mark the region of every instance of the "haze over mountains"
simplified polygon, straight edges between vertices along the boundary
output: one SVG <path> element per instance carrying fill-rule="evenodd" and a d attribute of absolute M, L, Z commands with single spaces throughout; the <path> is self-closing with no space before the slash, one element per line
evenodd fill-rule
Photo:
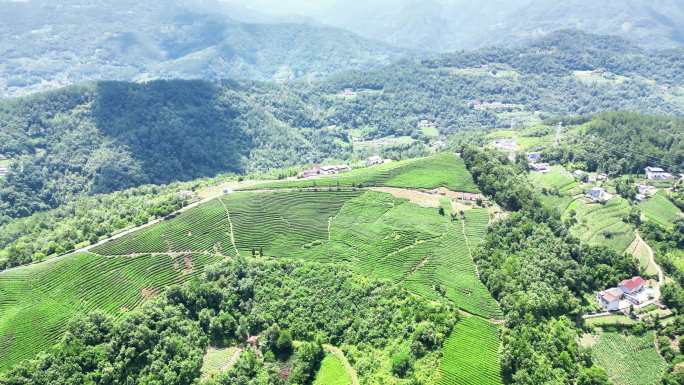
<path fill-rule="evenodd" d="M 55 2 L 43 0 L 1 0 L 0 33 L 8 38 L 0 40 L 0 96 L 17 96 L 90 80 L 121 80 L 136 81 L 159 78 L 223 79 L 228 78 L 277 81 L 322 79 L 341 71 L 379 68 L 407 56 L 422 58 L 433 53 L 492 46 L 518 45 L 560 29 L 577 29 L 592 33 L 618 35 L 645 48 L 675 48 L 684 44 L 684 5 L 675 0 L 643 1 L 602 1 L 574 0 L 562 2 L 543 0 L 490 1 L 476 3 L 463 0 L 400 1 L 377 0 L 370 3 L 327 0 L 319 2 L 258 0 L 253 2 L 239 0 L 121 1 L 117 2 L 73 0 Z"/>
<path fill-rule="evenodd" d="M 369 2 L 332 1 L 316 2 L 316 7 L 299 0 L 282 1 L 266 0 L 249 1 L 253 9 L 268 9 L 280 14 L 291 14 L 298 11 L 323 23 L 347 29 L 369 38 L 380 40 L 397 46 L 438 51 L 448 51 L 514 43 L 521 39 L 541 36 L 557 30 L 571 28 L 593 33 L 618 35 L 644 46 L 661 48 L 681 46 L 684 42 L 684 3 L 676 0 L 605 0 L 601 1 L 579 0 L 558 1 L 554 0 L 492 0 L 482 1 L 458 0 L 377 0 Z M 228 0 L 234 3 L 244 3 L 240 0 Z"/>
<path fill-rule="evenodd" d="M 9 37 L 0 41 L 0 96 L 14 96 L 90 80 L 143 80 L 151 78 L 245 78 L 259 80 L 285 80 L 323 76 L 342 70 L 372 68 L 388 64 L 401 56 L 403 51 L 379 42 L 370 41 L 346 31 L 328 27 L 278 22 L 272 18 L 234 6 L 227 6 L 215 1 L 184 1 L 170 2 L 159 0 L 141 2 L 126 0 L 116 2 L 72 0 L 56 3 L 43 0 L 0 2 L 0 35 Z"/>

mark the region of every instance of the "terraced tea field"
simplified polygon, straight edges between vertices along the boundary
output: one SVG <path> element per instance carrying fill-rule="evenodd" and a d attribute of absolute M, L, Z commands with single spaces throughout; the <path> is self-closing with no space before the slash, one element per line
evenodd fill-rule
<path fill-rule="evenodd" d="M 443 358 L 439 369 L 441 376 L 437 385 L 465 384 L 470 385 L 502 385 L 501 369 L 499 355 L 500 344 L 498 327 L 477 317 L 466 317 L 456 325 L 451 335 L 445 343 L 443 350 Z"/>
<path fill-rule="evenodd" d="M 613 383 L 617 385 L 650 385 L 659 384 L 661 379 L 667 368 L 667 364 L 656 350 L 654 343 L 654 336 L 652 331 L 641 336 L 626 336 L 620 333 L 606 332 L 599 335 L 592 348 L 592 354 L 596 363 L 606 369 Z"/>
<path fill-rule="evenodd" d="M 23 359 L 31 357 L 58 341 L 70 319 L 77 314 L 98 310 L 117 316 L 134 308 L 169 285 L 183 282 L 202 273 L 204 266 L 217 262 L 221 257 L 207 254 L 192 254 L 171 256 L 153 255 L 108 258 L 86 253 L 82 253 L 43 263 L 0 273 L 0 372 Z"/>
<path fill-rule="evenodd" d="M 387 163 L 371 167 L 356 169 L 350 172 L 340 174 L 309 179 L 282 181 L 254 185 L 249 189 L 298 188 L 329 187 L 346 186 L 418 188 L 431 189 L 442 187 L 457 191 L 477 193 L 478 189 L 462 160 L 452 153 L 442 153 L 429 157 Z"/>
<path fill-rule="evenodd" d="M 610 247 L 621 253 L 625 251 L 633 241 L 635 237 L 634 229 L 632 225 L 626 223 L 622 220 L 630 213 L 630 206 L 628 202 L 620 197 L 616 196 L 605 204 L 591 203 L 586 202 L 584 198 L 576 199 L 569 205 L 564 218 L 566 217 L 570 210 L 574 210 L 577 214 L 578 223 L 572 227 L 571 231 L 584 242 L 594 245 L 602 245 Z"/>
<path fill-rule="evenodd" d="M 362 274 L 402 282 L 412 291 L 430 298 L 439 296 L 436 285 L 445 289 L 447 297 L 466 311 L 487 317 L 498 318 L 501 314 L 499 307 L 479 280 L 468 249 L 480 243 L 488 224 L 488 212 L 483 209 L 466 210 L 464 219 L 452 223 L 448 215 L 440 216 L 435 208 L 424 208 L 385 193 L 357 190 L 333 191 L 292 191 L 231 194 L 189 211 L 176 218 L 118 239 L 93 251 L 107 255 L 118 255 L 126 250 L 140 252 L 154 250 L 164 253 L 163 245 L 182 245 L 181 250 L 199 252 L 214 249 L 232 255 L 236 251 L 248 256 L 254 250 L 268 257 L 300 258 L 332 263 L 346 263 Z M 189 234 L 196 235 L 201 241 L 194 245 L 188 240 Z M 205 221 L 201 220 L 205 206 L 207 211 Z M 234 241 L 233 253 L 229 253 Z"/>

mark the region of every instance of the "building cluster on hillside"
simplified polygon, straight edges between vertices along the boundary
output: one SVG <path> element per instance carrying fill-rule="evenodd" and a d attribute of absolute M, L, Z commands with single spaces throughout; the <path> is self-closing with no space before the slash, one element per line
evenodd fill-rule
<path fill-rule="evenodd" d="M 350 88 L 345 88 L 340 94 L 341 97 L 346 98 L 353 98 L 357 96 L 357 94 L 354 90 Z"/>
<path fill-rule="evenodd" d="M 621 281 L 617 287 L 611 288 L 597 293 L 597 300 L 600 307 L 605 311 L 615 311 L 628 309 L 631 306 L 639 308 L 654 302 L 654 293 L 652 289 L 646 287 L 646 281 L 642 278 L 638 276 L 629 279 Z"/>
<path fill-rule="evenodd" d="M 638 201 L 642 201 L 650 197 L 651 197 L 657 193 L 657 188 L 653 186 L 640 184 L 641 185 L 637 185 L 637 193 L 636 198 Z"/>
<path fill-rule="evenodd" d="M 499 139 L 495 139 L 492 143 L 492 144 L 497 150 L 512 152 L 517 150 L 517 143 L 516 139 L 512 138 L 503 138 Z"/>
<path fill-rule="evenodd" d="M 542 157 L 541 153 L 533 152 L 527 154 L 527 160 L 531 170 L 536 172 L 543 173 L 547 173 L 551 170 L 549 164 L 545 163 L 541 163 Z"/>
<path fill-rule="evenodd" d="M 645 172 L 648 180 L 669 180 L 673 178 L 672 174 L 665 172 L 665 170 L 659 167 L 646 167 Z"/>
<path fill-rule="evenodd" d="M 418 125 L 418 128 L 422 129 L 427 128 L 432 128 L 436 129 L 438 127 L 436 123 L 432 121 L 428 120 L 421 120 Z"/>
<path fill-rule="evenodd" d="M 471 102 L 472 108 L 479 111 L 496 110 L 514 110 L 520 108 L 520 105 L 516 104 L 509 103 L 493 102 L 489 103 L 487 102 L 483 102 L 479 100 L 475 100 Z"/>
<path fill-rule="evenodd" d="M 368 167 L 385 163 L 389 161 L 390 160 L 386 160 L 381 157 L 376 155 L 377 156 L 372 156 L 366 159 L 365 163 L 367 167 Z"/>
<path fill-rule="evenodd" d="M 607 192 L 604 188 L 600 187 L 593 187 L 587 191 L 586 196 L 588 198 L 594 202 L 599 203 L 606 202 L 613 198 L 613 195 Z"/>
<path fill-rule="evenodd" d="M 480 194 L 471 193 L 463 192 L 457 192 L 456 195 L 456 199 L 464 201 L 469 201 L 474 202 L 479 200 L 482 201 L 484 200 L 484 196 Z"/>
<path fill-rule="evenodd" d="M 305 170 L 298 175 L 298 178 L 308 178 L 316 176 L 331 175 L 342 173 L 346 172 L 351 171 L 351 167 L 347 165 L 332 165 L 328 166 L 314 166 L 313 168 Z"/>
<path fill-rule="evenodd" d="M 584 181 L 588 183 L 594 183 L 598 181 L 603 181 L 608 179 L 608 175 L 604 173 L 599 173 L 595 174 L 586 172 L 582 170 L 576 170 L 573 172 L 573 176 L 580 181 Z"/>

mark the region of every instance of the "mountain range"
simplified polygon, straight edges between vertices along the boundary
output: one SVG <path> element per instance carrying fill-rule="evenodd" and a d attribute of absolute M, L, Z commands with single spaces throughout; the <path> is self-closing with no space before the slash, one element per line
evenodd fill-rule
<path fill-rule="evenodd" d="M 116 2 L 72 0 L 54 2 L 42 0 L 0 2 L 0 35 L 9 37 L 0 41 L 0 96 L 14 96 L 90 80 L 123 80 L 136 81 L 161 78 L 207 79 L 232 78 L 284 81 L 303 78 L 313 79 L 343 70 L 378 68 L 404 56 L 405 50 L 394 48 L 384 43 L 369 40 L 347 31 L 325 26 L 289 22 L 286 18 L 274 19 L 237 7 L 214 1 L 188 1 L 168 2 L 160 0 L 141 2 L 126 0 Z"/>
<path fill-rule="evenodd" d="M 319 22 L 349 30 L 366 37 L 402 47 L 444 52 L 463 49 L 479 48 L 484 46 L 517 44 L 522 40 L 544 36 L 557 30 L 573 28 L 587 32 L 620 36 L 645 47 L 654 48 L 670 48 L 684 45 L 684 3 L 677 0 L 604 0 L 600 1 L 580 0 L 491 0 L 475 2 L 468 0 L 377 0 L 360 3 L 340 0 L 323 2 L 316 8 L 303 8 L 299 2 L 291 0 L 292 9 L 296 9 Z M 257 0 L 251 3 L 257 9 L 273 9 L 273 0 Z M 294 12 L 281 5 L 280 14 Z"/>

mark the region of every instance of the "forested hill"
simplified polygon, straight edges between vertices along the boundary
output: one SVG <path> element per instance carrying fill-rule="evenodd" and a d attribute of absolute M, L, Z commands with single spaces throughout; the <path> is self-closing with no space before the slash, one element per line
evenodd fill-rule
<path fill-rule="evenodd" d="M 53 89 L 89 80 L 136 80 L 158 78 L 222 79 L 229 78 L 282 81 L 303 78 L 321 78 L 342 70 L 376 68 L 390 63 L 403 55 L 405 51 L 363 38 L 345 30 L 321 26 L 286 23 L 268 20 L 263 23 L 253 22 L 235 9 L 215 0 L 147 1 L 142 2 L 129 0 L 111 1 L 64 0 L 57 3 L 45 0 L 19 1 L 0 0 L 0 33 L 4 38 L 0 42 L 0 97 L 22 95 L 30 92 Z"/>
<path fill-rule="evenodd" d="M 90 84 L 24 98 L 0 102 L 0 154 L 10 159 L 10 174 L 0 181 L 0 215 L 16 217 L 59 205 L 77 194 L 111 191 L 144 183 L 161 183 L 229 172 L 251 171 L 324 161 L 329 158 L 348 161 L 355 153 L 355 142 L 394 136 L 411 136 L 420 147 L 428 139 L 420 126 L 424 119 L 434 124 L 442 138 L 465 129 L 534 124 L 549 116 L 577 114 L 587 115 L 605 111 L 622 110 L 653 114 L 684 115 L 684 56 L 673 51 L 649 52 L 628 45 L 623 40 L 571 32 L 563 32 L 518 50 L 486 50 L 448 55 L 433 59 L 407 60 L 373 71 L 351 71 L 323 81 L 305 81 L 282 84 L 255 82 L 158 81 L 140 84 L 105 82 Z"/>
<path fill-rule="evenodd" d="M 243 84 L 236 83 L 214 84 L 203 81 L 157 81 L 145 84 L 105 82 L 81 86 L 0 103 L 0 154 L 13 160 L 9 174 L 0 181 L 0 214 L 5 217 L 21 217 L 36 211 L 58 206 L 78 194 L 108 192 L 145 183 L 165 183 L 175 180 L 185 180 L 226 172 L 236 172 L 310 162 L 320 160 L 324 154 L 344 154 L 345 133 L 331 128 L 314 130 L 309 119 L 302 117 L 297 129 L 249 99 L 258 92 L 279 92 L 276 86 Z M 298 112 L 279 111 L 288 118 L 298 119 L 305 109 Z"/>

